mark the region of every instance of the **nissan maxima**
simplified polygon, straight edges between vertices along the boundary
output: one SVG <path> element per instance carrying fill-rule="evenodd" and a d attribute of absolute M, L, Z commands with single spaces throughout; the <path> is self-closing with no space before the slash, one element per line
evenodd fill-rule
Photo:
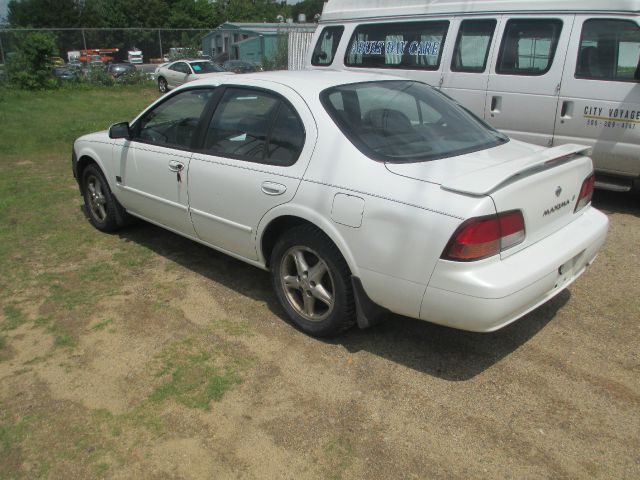
<path fill-rule="evenodd" d="M 465 330 L 488 332 L 506 326 L 555 296 L 577 279 L 594 260 L 607 235 L 608 218 L 590 204 L 594 186 L 593 166 L 586 147 L 572 144 L 547 149 L 509 139 L 433 88 L 416 81 L 361 72 L 270 72 L 212 77 L 189 83 L 160 98 L 130 122 L 116 123 L 107 131 L 84 135 L 74 142 L 72 168 L 83 196 L 88 219 L 96 229 L 109 233 L 126 226 L 131 216 L 140 218 L 270 272 L 275 293 L 285 313 L 302 331 L 315 336 L 335 335 L 357 323 L 361 328 L 374 324 L 390 312 Z"/>

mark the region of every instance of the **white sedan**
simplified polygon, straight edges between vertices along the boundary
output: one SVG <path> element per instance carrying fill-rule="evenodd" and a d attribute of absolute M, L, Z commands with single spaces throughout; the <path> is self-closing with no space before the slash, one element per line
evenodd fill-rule
<path fill-rule="evenodd" d="M 208 77 L 223 75 L 228 75 L 232 72 L 227 71 L 220 66 L 208 60 L 201 60 L 180 60 L 163 64 L 156 68 L 155 73 L 155 78 L 160 92 L 164 93 L 185 83 Z"/>
<path fill-rule="evenodd" d="M 286 314 L 301 330 L 316 336 L 334 335 L 355 324 L 368 327 L 390 312 L 471 331 L 492 331 L 509 324 L 558 294 L 585 271 L 606 239 L 608 218 L 590 205 L 594 180 L 592 163 L 584 146 L 568 145 L 548 149 L 508 139 L 429 86 L 415 81 L 360 72 L 277 72 L 218 77 L 190 83 L 155 102 L 130 123 L 115 124 L 107 131 L 82 136 L 73 147 L 73 170 L 85 202 L 88 219 L 98 230 L 113 231 L 125 225 L 129 216 L 136 216 L 271 272 L 275 292 Z"/>

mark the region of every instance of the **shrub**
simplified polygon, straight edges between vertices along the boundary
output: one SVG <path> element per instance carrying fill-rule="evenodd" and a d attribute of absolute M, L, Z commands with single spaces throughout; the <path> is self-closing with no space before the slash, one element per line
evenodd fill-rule
<path fill-rule="evenodd" d="M 25 33 L 18 41 L 18 52 L 9 58 L 7 64 L 7 74 L 9 82 L 13 85 L 23 89 L 41 89 L 56 88 L 59 84 L 52 76 L 50 72 L 51 67 L 49 58 L 57 53 L 56 39 L 54 35 L 50 33 L 36 32 Z"/>

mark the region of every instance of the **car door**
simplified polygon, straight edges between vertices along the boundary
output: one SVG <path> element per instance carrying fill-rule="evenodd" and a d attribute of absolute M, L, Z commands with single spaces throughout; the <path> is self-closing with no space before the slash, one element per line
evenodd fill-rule
<path fill-rule="evenodd" d="M 639 146 L 640 142 L 640 87 L 636 78 L 640 49 L 640 29 L 637 19 L 612 15 L 577 15 L 570 45 L 560 95 L 560 107 L 557 115 L 554 144 L 579 143 L 593 146 L 592 157 L 596 168 L 601 172 L 630 176 L 640 176 Z"/>
<path fill-rule="evenodd" d="M 551 15 L 547 16 L 504 16 L 500 25 L 499 34 L 501 41 L 498 54 L 494 56 L 488 82 L 488 90 L 485 103 L 485 119 L 492 125 L 513 138 L 544 146 L 552 146 L 555 119 L 563 68 L 574 16 L 570 15 Z"/>
<path fill-rule="evenodd" d="M 189 202 L 192 221 L 198 237 L 210 245 L 239 256 L 254 260 L 258 258 L 256 247 L 256 231 L 260 220 L 268 210 L 293 199 L 315 146 L 316 128 L 313 118 L 303 99 L 287 87 L 269 83 L 269 89 L 261 88 L 258 80 L 255 87 L 227 86 L 212 117 L 201 150 L 195 153 L 189 166 Z"/>
<path fill-rule="evenodd" d="M 450 58 L 445 69 L 442 86 L 443 91 L 482 119 L 485 115 L 485 107 L 489 73 L 490 54 L 495 51 L 496 37 L 495 33 L 498 26 L 499 17 L 466 17 L 462 19 L 455 19 L 452 28 L 451 39 L 456 38 L 455 44 L 449 43 L 445 57 Z M 457 31 L 456 37 L 452 36 Z"/>
<path fill-rule="evenodd" d="M 186 83 L 188 77 L 190 73 L 190 69 L 188 65 L 184 62 L 177 62 L 172 65 L 169 68 L 170 73 L 168 81 L 170 87 L 174 88 Z"/>
<path fill-rule="evenodd" d="M 195 139 L 200 120 L 214 92 L 214 88 L 194 88 L 171 95 L 145 112 L 132 126 L 132 135 L 130 139 L 115 140 L 113 153 L 117 174 L 118 197 L 131 213 L 188 236 L 195 236 L 188 210 L 188 180 L 187 173 L 192 152 L 192 144 Z"/>

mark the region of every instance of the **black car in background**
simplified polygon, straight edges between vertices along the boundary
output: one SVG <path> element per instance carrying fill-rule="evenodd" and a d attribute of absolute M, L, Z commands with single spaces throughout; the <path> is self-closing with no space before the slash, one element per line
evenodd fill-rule
<path fill-rule="evenodd" d="M 51 71 L 52 75 L 58 79 L 63 82 L 72 81 L 78 80 L 80 76 L 80 73 L 78 69 L 66 66 L 56 66 L 58 67 L 53 67 Z"/>
<path fill-rule="evenodd" d="M 134 75 L 137 71 L 135 66 L 131 64 L 127 63 L 110 63 L 107 68 L 107 73 L 113 77 L 118 78 L 129 75 Z"/>

